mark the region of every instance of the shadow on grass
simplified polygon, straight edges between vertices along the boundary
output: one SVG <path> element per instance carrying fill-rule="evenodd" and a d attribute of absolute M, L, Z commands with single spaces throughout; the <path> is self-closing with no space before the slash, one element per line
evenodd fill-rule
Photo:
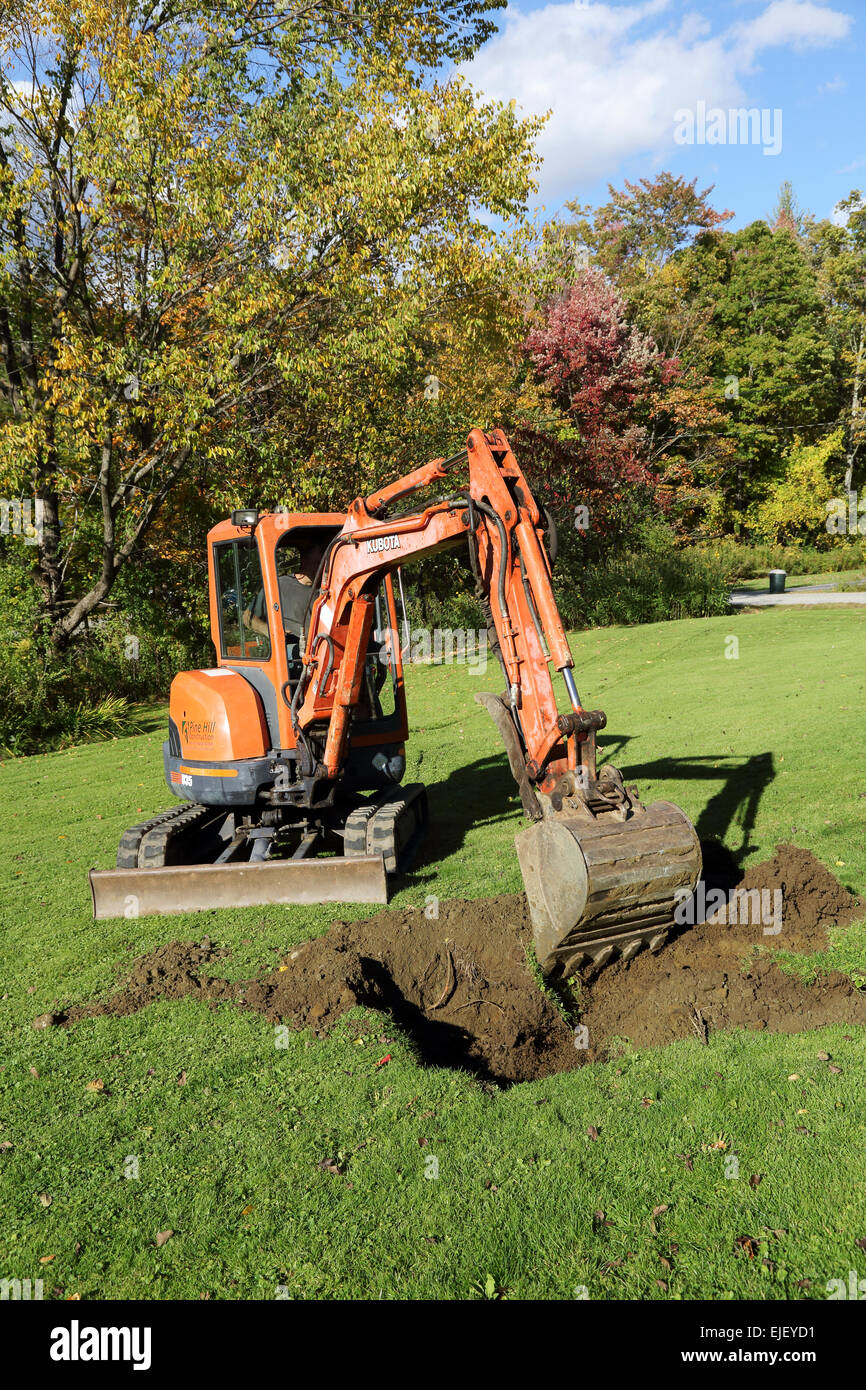
<path fill-rule="evenodd" d="M 137 702 L 131 704 L 131 714 L 135 725 L 130 734 L 137 735 L 163 731 L 167 738 L 168 714 L 168 704 L 162 700 L 158 702 Z"/>
<path fill-rule="evenodd" d="M 695 822 L 695 828 L 701 841 L 713 840 L 727 843 L 739 864 L 758 849 L 752 840 L 761 798 L 776 775 L 772 753 L 766 752 L 743 758 L 719 755 L 708 755 L 697 758 L 666 758 L 631 766 L 620 766 L 626 782 L 661 779 L 681 781 L 723 781 L 723 785 L 708 798 Z"/>
<path fill-rule="evenodd" d="M 600 752 L 599 764 L 609 761 L 620 767 L 627 785 L 659 780 L 723 783 L 708 798 L 694 824 L 701 842 L 726 843 L 739 868 L 758 847 L 751 842 L 761 799 L 776 774 L 771 752 L 740 758 L 729 755 L 707 755 L 695 758 L 663 758 L 644 763 L 622 764 L 618 758 L 632 736 L 620 734 L 609 739 Z M 476 825 L 495 824 L 521 808 L 517 789 L 504 753 L 484 757 L 453 771 L 448 778 L 428 786 L 431 828 L 409 875 L 424 877 L 424 871 L 461 848 L 468 830 Z"/>

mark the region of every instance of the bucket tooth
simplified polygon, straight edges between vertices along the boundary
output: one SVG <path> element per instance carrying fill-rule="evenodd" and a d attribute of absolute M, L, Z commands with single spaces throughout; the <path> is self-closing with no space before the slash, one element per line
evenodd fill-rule
<path fill-rule="evenodd" d="M 622 949 L 620 958 L 624 963 L 630 960 L 639 953 L 644 942 L 638 938 L 627 943 Z"/>
<path fill-rule="evenodd" d="M 599 972 L 609 963 L 615 952 L 615 947 L 612 945 L 608 945 L 593 953 L 592 958 L 592 964 L 595 972 Z"/>

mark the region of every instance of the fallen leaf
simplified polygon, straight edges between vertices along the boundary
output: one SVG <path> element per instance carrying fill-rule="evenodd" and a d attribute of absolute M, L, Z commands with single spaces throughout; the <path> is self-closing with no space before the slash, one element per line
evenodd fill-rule
<path fill-rule="evenodd" d="M 248 1204 L 242 1211 L 242 1216 L 248 1216 L 253 1212 L 254 1208 L 254 1204 Z"/>
<path fill-rule="evenodd" d="M 383 1058 L 379 1059 L 375 1064 L 377 1068 L 382 1066 L 388 1063 L 392 1060 L 392 1054 L 386 1054 Z"/>
<path fill-rule="evenodd" d="M 854 1244 L 859 1248 L 864 1251 L 866 1251 L 866 1237 L 862 1237 L 855 1240 Z"/>
<path fill-rule="evenodd" d="M 594 1141 L 598 1139 L 599 1135 L 596 1127 L 591 1125 L 587 1130 L 587 1134 L 590 1140 Z"/>
<path fill-rule="evenodd" d="M 842 1069 L 834 1064 L 830 1064 L 828 1068 L 829 1072 L 834 1075 L 841 1074 Z"/>
<path fill-rule="evenodd" d="M 29 1070 L 31 1075 L 37 1078 L 39 1077 L 39 1071 L 34 1067 L 30 1065 Z"/>
<path fill-rule="evenodd" d="M 756 1189 L 763 1179 L 763 1174 L 759 1173 L 755 1173 L 750 1176 L 749 1181 L 749 1186 Z"/>
<path fill-rule="evenodd" d="M 754 1259 L 758 1252 L 758 1243 L 752 1237 L 743 1235 L 737 1238 L 734 1243 L 735 1249 L 740 1248 L 745 1252 L 749 1259 Z"/>
<path fill-rule="evenodd" d="M 100 1092 L 104 1090 L 104 1083 L 102 1079 L 97 1079 L 86 1084 L 85 1089 L 90 1092 Z"/>
<path fill-rule="evenodd" d="M 654 1217 L 661 1215 L 669 1210 L 669 1204 L 662 1204 L 653 1208 L 652 1215 Z"/>
<path fill-rule="evenodd" d="M 40 1264 L 47 1264 L 51 1262 L 56 1258 L 56 1254 L 51 1254 L 40 1258 Z"/>
<path fill-rule="evenodd" d="M 177 1080 L 177 1084 L 182 1086 L 187 1084 L 187 1074 L 185 1070 L 178 1075 Z"/>
<path fill-rule="evenodd" d="M 157 1248 L 159 1248 L 165 1244 L 174 1234 L 173 1230 L 170 1229 L 157 1233 L 155 1241 Z"/>
<path fill-rule="evenodd" d="M 336 1175 L 342 1176 L 344 1170 L 336 1158 L 320 1160 L 317 1165 L 318 1171 L 327 1172 Z"/>
<path fill-rule="evenodd" d="M 671 1261 L 665 1256 L 660 1256 L 660 1262 L 666 1270 L 670 1271 L 672 1267 Z"/>
<path fill-rule="evenodd" d="M 664 1281 L 660 1279 L 656 1279 L 656 1284 L 662 1291 L 667 1292 L 668 1290 L 668 1284 Z"/>
<path fill-rule="evenodd" d="M 823 1051 L 819 1051 L 817 1054 L 817 1059 L 824 1061 L 830 1061 L 830 1054 Z"/>
<path fill-rule="evenodd" d="M 39 1200 L 43 1207 L 47 1208 L 52 1205 L 52 1197 L 47 1193 L 43 1192 L 40 1196 Z"/>

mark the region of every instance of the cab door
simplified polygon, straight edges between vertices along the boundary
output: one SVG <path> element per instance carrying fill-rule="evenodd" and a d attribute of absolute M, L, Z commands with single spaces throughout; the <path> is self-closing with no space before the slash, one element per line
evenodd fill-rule
<path fill-rule="evenodd" d="M 279 692 L 286 679 L 286 656 L 284 644 L 275 639 L 275 625 L 279 626 L 279 612 L 275 595 L 271 592 L 272 576 L 262 564 L 257 538 L 249 535 L 214 542 L 212 546 L 212 576 L 216 623 L 214 632 L 219 666 L 235 670 L 250 683 L 262 700 L 273 749 L 294 747 L 287 706 L 283 717 Z"/>

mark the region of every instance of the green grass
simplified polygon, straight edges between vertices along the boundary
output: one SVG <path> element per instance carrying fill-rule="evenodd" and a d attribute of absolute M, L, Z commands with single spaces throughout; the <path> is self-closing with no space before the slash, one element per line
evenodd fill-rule
<path fill-rule="evenodd" d="M 503 1092 L 484 1090 L 467 1075 L 420 1067 L 409 1040 L 383 1015 L 357 1013 L 323 1041 L 295 1033 L 283 1049 L 265 1019 L 191 1001 L 163 1002 L 127 1019 L 90 1019 L 69 1030 L 32 1030 L 35 1015 L 110 991 L 124 962 L 168 939 L 210 937 L 232 951 L 224 972 L 238 978 L 272 967 L 277 952 L 361 908 L 274 908 L 102 923 L 91 921 L 86 868 L 110 867 L 120 830 L 169 803 L 161 772 L 161 729 L 150 733 L 0 765 L 3 792 L 0 1131 L 3 1206 L 0 1218 L 0 1278 L 34 1278 L 83 1297 L 272 1298 L 280 1285 L 293 1297 L 471 1298 L 491 1279 L 515 1298 L 665 1298 L 825 1297 L 825 1282 L 865 1263 L 855 1241 L 866 1236 L 862 1028 L 832 1029 L 792 1037 L 742 1033 L 637 1053 L 626 1045 L 618 1060 Z M 608 710 L 605 752 L 648 799 L 668 796 L 751 865 L 787 838 L 809 847 L 857 892 L 866 890 L 866 796 L 862 787 L 863 620 L 858 611 L 769 610 L 761 614 L 584 633 L 573 639 L 579 687 L 587 705 Z M 492 723 L 471 698 L 473 690 L 500 686 L 494 668 L 483 678 L 457 666 L 410 671 L 413 732 L 407 777 L 429 784 L 432 826 L 426 853 L 393 901 L 423 905 L 426 895 L 474 897 L 521 887 L 512 845 L 520 811 Z M 852 973 L 866 958 L 866 933 L 854 927 L 835 948 Z M 734 1244 L 744 1234 L 763 1243 L 753 1261 Z M 838 1075 L 816 1060 L 819 1049 L 832 1054 Z M 317 1167 L 336 1157 L 339 1175 Z M 139 1178 L 123 1176 L 135 1156 Z M 156 1232 L 175 1231 L 158 1250 Z M 722 1134 L 728 1151 L 709 1148 Z"/>

